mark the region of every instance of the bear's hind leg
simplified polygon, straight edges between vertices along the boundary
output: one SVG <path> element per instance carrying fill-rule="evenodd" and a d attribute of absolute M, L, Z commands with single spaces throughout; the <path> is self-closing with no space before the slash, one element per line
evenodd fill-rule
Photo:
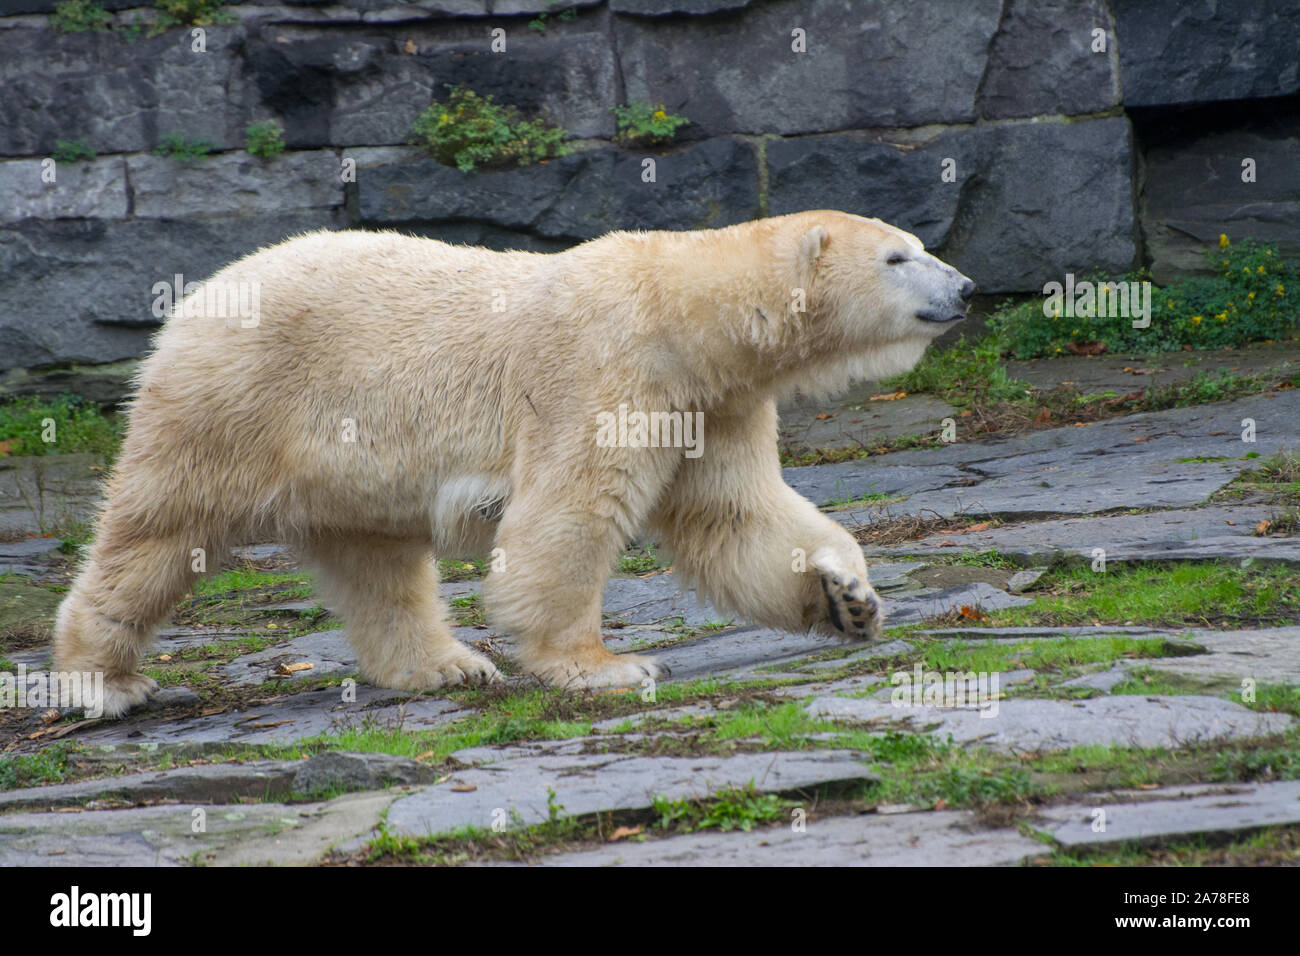
<path fill-rule="evenodd" d="M 342 615 L 349 640 L 356 651 L 361 672 L 368 681 L 385 688 L 414 691 L 435 689 L 467 682 L 491 682 L 501 677 L 489 659 L 465 646 L 452 635 L 439 596 L 435 561 L 424 543 L 363 537 L 315 539 L 304 548 L 310 561 L 320 569 L 319 583 L 324 595 Z"/>
<path fill-rule="evenodd" d="M 103 714 L 113 718 L 143 704 L 158 685 L 138 670 L 140 659 L 152 642 L 155 629 L 198 576 L 192 571 L 193 549 L 201 546 L 210 555 L 216 552 L 197 534 L 166 537 L 153 536 L 117 516 L 111 506 L 100 522 L 90 554 L 58 612 L 55 630 L 53 671 L 60 673 L 102 673 L 104 677 Z"/>

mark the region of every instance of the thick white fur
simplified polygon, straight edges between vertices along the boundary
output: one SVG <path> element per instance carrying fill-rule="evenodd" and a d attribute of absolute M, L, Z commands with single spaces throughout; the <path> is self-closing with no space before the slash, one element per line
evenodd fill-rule
<path fill-rule="evenodd" d="M 320 566 L 325 596 L 342 611 L 365 677 L 382 686 L 416 689 L 496 676 L 492 663 L 450 637 L 430 549 L 444 555 L 500 551 L 484 590 L 491 621 L 520 640 L 522 665 L 548 682 L 581 687 L 633 683 L 661 672 L 651 659 L 606 652 L 599 631 L 602 588 L 622 547 L 636 533 L 650 530 L 675 554 L 678 571 L 718 605 L 753 623 L 845 635 L 828 617 L 828 599 L 872 618 L 864 634 L 879 632 L 880 616 L 861 552 L 850 535 L 785 485 L 778 468 L 776 398 L 797 386 L 821 393 L 911 367 L 940 327 L 914 317 L 957 274 L 924 254 L 915 238 L 875 220 L 822 210 L 699 232 L 614 233 L 559 254 L 501 253 L 383 232 L 320 232 L 297 237 L 233 263 L 210 281 L 259 283 L 261 312 L 258 326 L 181 310 L 165 324 L 140 371 L 125 441 L 90 554 L 57 618 L 56 668 L 105 672 L 110 716 L 143 702 L 153 685 L 136 670 L 156 626 L 194 581 L 192 549 L 204 548 L 209 562 L 238 540 L 287 540 Z M 703 456 L 686 459 L 681 449 L 597 447 L 597 416 L 622 404 L 635 410 L 704 412 Z M 883 265 L 885 254 L 905 248 L 922 264 L 907 272 Z M 791 309 L 795 288 L 805 290 L 806 312 Z M 344 441 L 347 419 L 355 423 L 355 442 Z"/>

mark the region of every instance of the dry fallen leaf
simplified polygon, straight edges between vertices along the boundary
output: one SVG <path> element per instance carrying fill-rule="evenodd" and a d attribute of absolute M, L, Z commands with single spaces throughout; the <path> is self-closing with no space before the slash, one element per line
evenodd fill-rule
<path fill-rule="evenodd" d="M 314 669 L 313 663 L 302 661 L 304 662 L 284 663 L 279 664 L 275 669 L 275 673 L 283 675 L 289 675 L 299 671 Z"/>
<path fill-rule="evenodd" d="M 987 521 L 979 522 L 966 528 L 961 529 L 960 533 L 965 533 L 978 532 L 986 530 L 991 526 L 991 522 Z"/>
<path fill-rule="evenodd" d="M 1035 416 L 1033 420 L 1037 423 L 1044 423 L 1050 421 L 1052 417 L 1051 410 L 1044 406 L 1040 408 L 1040 410 Z"/>
<path fill-rule="evenodd" d="M 824 413 L 820 413 L 815 417 L 819 420 L 828 420 L 837 417 L 838 413 L 826 413 L 822 412 Z"/>
<path fill-rule="evenodd" d="M 1271 522 L 1266 519 L 1260 521 L 1255 527 L 1254 531 L 1256 535 L 1261 535 L 1267 532 L 1271 526 Z"/>
<path fill-rule="evenodd" d="M 1133 438 L 1133 442 L 1139 443 L 1148 441 L 1148 436 L 1138 436 Z"/>
<path fill-rule="evenodd" d="M 473 792 L 477 790 L 477 785 L 455 785 L 449 788 L 451 792 L 464 793 Z"/>
<path fill-rule="evenodd" d="M 13 447 L 13 443 L 9 441 L 0 441 L 0 457 L 7 456 L 11 451 Z"/>
<path fill-rule="evenodd" d="M 870 401 L 894 401 L 904 398 L 908 393 L 904 391 L 900 391 L 892 393 L 884 393 L 870 396 Z"/>
<path fill-rule="evenodd" d="M 47 725 L 57 722 L 61 717 L 60 711 L 56 709 L 51 709 L 42 713 L 40 717 L 42 723 Z"/>
<path fill-rule="evenodd" d="M 641 823 L 633 827 L 621 826 L 615 829 L 608 838 L 608 842 L 612 842 L 632 836 L 641 834 L 645 828 Z"/>
<path fill-rule="evenodd" d="M 403 48 L 405 53 L 409 55 L 418 53 L 418 46 L 414 40 L 408 38 Z"/>

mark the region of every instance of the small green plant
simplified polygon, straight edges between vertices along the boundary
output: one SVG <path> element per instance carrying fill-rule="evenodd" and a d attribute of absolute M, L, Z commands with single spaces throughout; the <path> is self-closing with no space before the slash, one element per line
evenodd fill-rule
<path fill-rule="evenodd" d="M 174 26 L 207 26 L 232 21 L 231 16 L 222 9 L 226 0 L 154 0 L 154 5 L 160 13 L 154 23 L 152 32 L 157 33 Z"/>
<path fill-rule="evenodd" d="M 171 133 L 162 137 L 156 150 L 155 155 L 172 158 L 181 162 L 187 162 L 207 156 L 214 148 L 213 144 L 203 139 L 186 140 L 184 136 L 178 133 Z"/>
<path fill-rule="evenodd" d="M 1003 346 L 1000 340 L 987 337 L 971 344 L 962 337 L 952 347 L 942 351 L 929 350 L 919 364 L 910 371 L 886 381 L 884 387 L 892 390 L 933 393 L 959 406 L 965 406 L 975 402 L 1014 401 L 1024 399 L 1031 388 L 1028 383 L 1011 377 L 1002 361 Z"/>
<path fill-rule="evenodd" d="M 528 23 L 528 28 L 540 33 L 545 33 L 548 26 L 548 21 L 552 14 L 543 11 Z M 577 7 L 571 7 L 554 16 L 556 20 L 567 22 L 577 18 Z M 548 5 L 552 7 L 558 5 L 558 0 L 549 0 Z"/>
<path fill-rule="evenodd" d="M 110 460 L 116 456 L 122 438 L 122 425 L 115 419 L 104 416 L 97 406 L 66 393 L 49 402 L 34 398 L 15 399 L 0 405 L 0 456 L 39 456 L 60 453 L 91 452 L 101 454 Z"/>
<path fill-rule="evenodd" d="M 629 101 L 626 105 L 610 107 L 616 116 L 618 128 L 616 140 L 626 146 L 639 146 L 658 145 L 671 141 L 679 128 L 690 123 L 686 117 L 668 113 L 663 104 L 655 106 L 639 101 Z"/>
<path fill-rule="evenodd" d="M 1152 287 L 1150 323 L 1147 328 L 1133 328 L 1133 308 L 1125 315 L 1074 316 L 1060 306 L 1047 315 L 1043 298 L 1035 297 L 1018 305 L 1006 303 L 989 318 L 988 329 L 1000 346 L 1017 358 L 1060 355 L 1089 343 L 1102 343 L 1109 352 L 1149 352 L 1178 350 L 1186 346 L 1198 349 L 1213 349 L 1279 339 L 1294 334 L 1300 314 L 1300 266 L 1282 259 L 1274 248 L 1248 239 L 1232 243 L 1225 234 L 1205 255 L 1217 275 L 1180 277 L 1163 287 Z M 1120 283 L 1150 281 L 1144 270 L 1118 277 Z M 1084 279 L 1094 283 L 1105 281 L 1105 275 L 1090 275 Z"/>
<path fill-rule="evenodd" d="M 642 574 L 655 570 L 659 565 L 658 558 L 653 548 L 646 548 L 635 554 L 625 554 L 620 557 L 618 569 L 621 573 L 630 574 Z"/>
<path fill-rule="evenodd" d="M 491 95 L 484 97 L 467 88 L 448 85 L 449 93 L 446 104 L 435 102 L 421 114 L 412 127 L 414 141 L 428 149 L 437 161 L 468 173 L 482 168 L 498 168 L 513 164 L 523 166 L 571 153 L 573 149 L 564 142 L 566 134 L 562 128 L 551 126 L 542 119 L 523 120 L 515 107 L 496 104 Z"/>
<path fill-rule="evenodd" d="M 101 5 L 93 0 L 66 0 L 56 4 L 50 22 L 55 29 L 65 33 L 80 32 L 104 32 L 108 30 L 111 16 Z"/>
<path fill-rule="evenodd" d="M 52 158 L 59 162 L 69 163 L 96 158 L 96 152 L 83 141 L 79 140 L 61 140 L 56 140 L 55 149 L 51 154 Z"/>
<path fill-rule="evenodd" d="M 285 151 L 281 127 L 273 121 L 250 124 L 246 129 L 246 149 L 250 154 L 263 159 L 270 159 L 280 155 Z"/>
<path fill-rule="evenodd" d="M 684 832 L 713 828 L 725 831 L 739 829 L 748 832 L 758 823 L 766 823 L 785 818 L 787 809 L 796 806 L 796 802 L 773 794 L 759 792 L 751 781 L 745 788 L 729 788 L 718 791 L 706 800 L 670 799 L 662 794 L 654 798 L 653 806 L 660 819 L 654 826 L 665 829 L 674 829 Z"/>

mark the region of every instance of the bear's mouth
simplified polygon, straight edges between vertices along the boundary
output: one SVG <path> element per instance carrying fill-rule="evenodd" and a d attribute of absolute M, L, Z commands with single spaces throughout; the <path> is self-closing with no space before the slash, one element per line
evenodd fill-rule
<path fill-rule="evenodd" d="M 949 314 L 943 312 L 932 310 L 925 310 L 919 311 L 915 314 L 917 318 L 923 321 L 943 324 L 951 322 L 958 321 L 967 317 L 967 313 L 965 309 Z"/>

